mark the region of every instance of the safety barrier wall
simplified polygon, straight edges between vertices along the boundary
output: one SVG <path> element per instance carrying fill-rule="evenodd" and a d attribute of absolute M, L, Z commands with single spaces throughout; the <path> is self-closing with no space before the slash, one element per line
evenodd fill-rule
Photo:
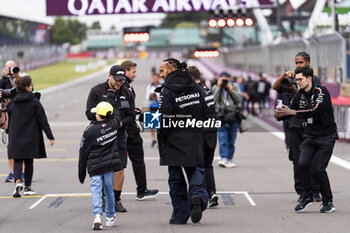
<path fill-rule="evenodd" d="M 2 70 L 5 62 L 8 60 L 14 60 L 19 66 L 23 71 L 27 70 L 42 66 L 47 65 L 64 60 L 66 55 L 66 51 L 60 47 L 56 46 L 45 46 L 27 45 L 25 46 L 4 46 L 0 47 L 0 69 Z"/>
<path fill-rule="evenodd" d="M 301 51 L 305 51 L 309 53 L 311 57 L 311 66 L 322 81 L 334 83 L 334 82 L 343 83 L 347 80 L 346 51 L 346 45 L 344 39 L 338 34 L 323 35 L 325 36 L 314 37 L 307 39 L 302 39 L 282 42 L 278 44 L 274 44 L 265 46 L 257 46 L 245 48 L 233 49 L 224 56 L 224 62 L 227 66 L 240 69 L 258 72 L 264 72 L 271 75 L 279 75 L 286 70 L 295 69 L 294 58 L 297 53 Z"/>

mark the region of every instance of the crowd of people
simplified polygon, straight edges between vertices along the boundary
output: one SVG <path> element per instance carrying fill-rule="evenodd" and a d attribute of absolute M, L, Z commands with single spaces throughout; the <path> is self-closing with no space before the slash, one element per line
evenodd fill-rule
<path fill-rule="evenodd" d="M 263 72 L 258 81 L 253 81 L 250 77 L 245 81 L 243 77 L 233 77 L 226 71 L 221 72 L 210 87 L 205 84 L 197 67 L 189 66 L 173 58 L 169 58 L 160 63 L 159 74 L 152 72 L 152 83 L 148 85 L 145 98 L 148 102 L 147 111 L 158 112 L 165 116 L 187 116 L 198 121 L 216 118 L 221 124 L 217 127 L 183 129 L 162 127 L 156 131 L 151 129 L 152 142 L 151 148 L 158 144 L 161 166 L 167 166 L 169 175 L 168 180 L 172 209 L 169 224 L 186 224 L 190 218 L 193 223 L 200 222 L 203 210 L 219 205 L 219 198 L 216 192 L 213 161 L 218 140 L 220 159 L 218 166 L 225 168 L 237 167 L 233 161 L 235 150 L 235 142 L 244 109 L 253 115 L 257 115 L 257 105 L 261 115 L 270 105 L 269 95 L 271 86 Z M 127 59 L 119 65 L 112 66 L 106 81 L 91 88 L 86 104 L 86 118 L 92 122 L 85 130 L 80 143 L 78 177 L 80 182 L 84 183 L 87 171 L 90 177 L 90 186 L 92 194 L 93 230 L 101 230 L 103 211 L 106 215 L 106 226 L 113 227 L 116 216 L 115 212 L 128 212 L 120 200 L 124 181 L 124 171 L 127 166 L 128 157 L 131 161 L 137 189 L 136 199 L 140 201 L 157 197 L 158 189 L 148 189 L 142 136 L 135 120 L 137 110 L 135 103 L 136 93 L 132 85 L 137 76 L 137 64 Z M 332 193 L 326 170 L 337 135 L 329 93 L 322 85 L 309 66 L 311 57 L 303 51 L 295 56 L 296 70 L 283 73 L 272 86 L 283 103 L 274 110 L 276 118 L 283 121 L 286 137 L 286 142 L 289 146 L 289 159 L 293 161 L 295 189 L 299 197 L 295 211 L 303 211 L 316 201 L 322 201 L 323 205 L 320 212 L 331 212 L 335 210 Z M 33 92 L 32 80 L 29 75 L 13 72 L 14 62 L 9 60 L 5 65 L 4 74 L 0 84 L 3 89 L 16 88 L 15 96 L 3 98 L 4 92 L 0 92 L 1 106 L 0 127 L 7 130 L 9 136 L 8 153 L 10 173 L 6 180 L 16 182 L 13 197 L 36 194 L 31 187 L 33 172 L 33 159 L 46 157 L 42 131 L 54 146 L 54 137 L 48 123 L 44 109 L 39 100 L 41 96 Z"/>

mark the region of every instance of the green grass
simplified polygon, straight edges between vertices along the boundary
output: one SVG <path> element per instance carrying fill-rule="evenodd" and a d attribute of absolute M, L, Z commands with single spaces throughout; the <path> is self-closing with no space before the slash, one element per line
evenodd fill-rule
<path fill-rule="evenodd" d="M 103 66 L 100 66 L 95 69 L 89 69 L 83 73 L 75 73 L 75 66 L 78 65 L 84 64 L 86 65 L 91 62 L 96 62 L 92 60 L 68 60 L 62 62 L 47 66 L 28 71 L 24 71 L 31 76 L 35 90 L 40 90 L 59 84 L 93 73 L 104 68 Z M 107 64 L 111 64 L 115 61 L 108 61 Z"/>

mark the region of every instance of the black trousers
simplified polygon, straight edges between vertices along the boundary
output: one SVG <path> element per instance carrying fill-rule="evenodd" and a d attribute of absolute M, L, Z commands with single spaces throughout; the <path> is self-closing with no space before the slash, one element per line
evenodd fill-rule
<path fill-rule="evenodd" d="M 303 188 L 300 169 L 298 165 L 300 156 L 300 146 L 303 140 L 304 133 L 304 129 L 290 128 L 292 129 L 286 129 L 286 134 L 288 134 L 288 137 L 290 146 L 289 155 L 289 159 L 293 162 L 294 180 L 294 186 L 295 190 L 299 195 L 303 193 Z M 311 185 L 313 193 L 317 194 L 320 192 L 320 188 L 318 184 L 312 176 L 310 177 L 311 181 Z M 314 168 L 313 164 L 310 168 L 312 171 Z"/>
<path fill-rule="evenodd" d="M 21 179 L 23 162 L 24 162 L 25 167 L 24 172 L 25 186 L 27 187 L 31 186 L 33 174 L 33 159 L 14 159 L 14 177 L 15 181 L 19 179 Z"/>
<path fill-rule="evenodd" d="M 303 184 L 304 196 L 307 198 L 312 196 L 312 188 L 310 176 L 310 171 L 311 174 L 319 185 L 323 203 L 331 202 L 333 198 L 329 180 L 326 170 L 327 167 L 332 154 L 335 142 L 335 135 L 329 135 L 327 136 L 315 138 L 307 136 L 303 141 L 300 148 L 301 152 L 298 165 L 299 165 L 301 172 L 301 176 Z M 313 166 L 313 169 L 310 169 L 310 166 Z"/>
<path fill-rule="evenodd" d="M 204 165 L 205 171 L 204 188 L 205 186 L 209 196 L 210 197 L 216 193 L 216 188 L 214 175 L 213 166 L 212 164 L 217 143 L 217 136 L 215 135 L 213 136 L 205 137 L 204 135 L 203 140 L 203 145 Z"/>
<path fill-rule="evenodd" d="M 137 186 L 137 192 L 139 193 L 143 193 L 147 188 L 146 174 L 146 170 L 144 160 L 144 158 L 143 141 L 139 133 L 136 134 L 132 136 L 134 137 L 128 137 L 127 142 L 127 151 L 132 164 L 134 175 Z"/>

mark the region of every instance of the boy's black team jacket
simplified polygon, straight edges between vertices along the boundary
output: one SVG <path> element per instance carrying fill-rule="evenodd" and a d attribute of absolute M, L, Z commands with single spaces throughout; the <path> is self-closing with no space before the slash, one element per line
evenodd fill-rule
<path fill-rule="evenodd" d="M 161 119 L 167 123 L 169 123 L 169 119 L 174 120 L 176 119 L 174 118 L 165 117 L 171 115 L 190 115 L 189 119 L 203 119 L 205 114 L 206 108 L 201 88 L 194 81 L 187 71 L 177 70 L 168 75 L 162 87 L 159 98 L 159 110 L 162 115 Z M 194 167 L 203 164 L 202 147 L 202 130 L 195 129 L 177 128 L 171 127 L 166 129 L 163 124 L 158 131 L 158 137 L 160 157 L 160 165 L 176 166 L 183 167 Z M 186 117 L 181 120 L 186 121 Z"/>
<path fill-rule="evenodd" d="M 117 139 L 119 124 L 120 124 L 119 120 L 115 117 L 108 121 L 101 121 L 103 122 L 94 121 L 90 126 L 86 128 L 81 139 L 79 155 L 79 171 L 78 173 L 80 182 L 84 182 L 86 174 L 86 168 L 90 176 L 90 177 L 108 172 L 121 170 L 122 168 L 121 162 L 119 156 L 117 144 Z"/>
<path fill-rule="evenodd" d="M 313 84 L 312 89 L 307 93 L 303 90 L 299 90 L 294 97 L 291 102 L 289 106 L 292 109 L 296 110 L 296 116 L 306 119 L 307 125 L 305 129 L 305 134 L 312 137 L 321 137 L 333 134 L 336 135 L 337 131 L 337 127 L 334 120 L 332 104 L 331 100 L 330 95 L 326 87 Z"/>
<path fill-rule="evenodd" d="M 118 118 L 122 120 L 123 126 L 118 133 L 118 140 L 120 143 L 126 141 L 127 135 L 125 130 L 127 126 L 132 125 L 135 121 L 135 111 L 134 98 L 131 92 L 123 85 L 122 85 L 120 89 L 116 92 L 115 98 L 117 111 L 115 110 L 119 115 Z M 86 109 L 86 115 L 89 120 L 94 121 L 96 120 L 95 113 L 91 113 L 90 110 L 95 107 L 99 102 L 103 101 L 107 101 L 108 89 L 111 89 L 108 85 L 108 81 L 103 83 L 102 83 L 95 86 L 91 89 L 87 100 Z"/>

